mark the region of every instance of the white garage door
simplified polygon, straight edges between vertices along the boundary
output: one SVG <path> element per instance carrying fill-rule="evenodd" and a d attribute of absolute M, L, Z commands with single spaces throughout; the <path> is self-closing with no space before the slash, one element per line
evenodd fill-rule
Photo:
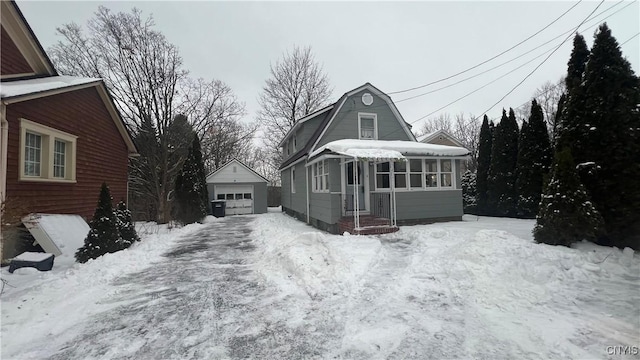
<path fill-rule="evenodd" d="M 253 185 L 218 185 L 214 187 L 216 200 L 226 200 L 226 215 L 253 214 Z"/>

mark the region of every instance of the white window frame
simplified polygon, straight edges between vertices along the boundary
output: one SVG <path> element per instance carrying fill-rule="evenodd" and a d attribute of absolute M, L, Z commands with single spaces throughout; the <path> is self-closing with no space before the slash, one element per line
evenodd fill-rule
<path fill-rule="evenodd" d="M 312 165 L 312 192 L 317 193 L 329 193 L 329 186 L 328 182 L 329 178 L 328 160 L 323 160 L 317 162 Z"/>
<path fill-rule="evenodd" d="M 297 150 L 297 136 L 295 132 L 293 135 L 293 141 L 292 139 L 293 147 L 293 152 L 296 152 Z"/>
<path fill-rule="evenodd" d="M 364 139 L 367 140 L 378 140 L 378 133 L 377 118 L 377 114 L 373 113 L 363 113 L 359 112 L 358 115 L 358 139 L 362 139 L 362 129 L 361 122 L 362 118 L 373 118 L 374 130 L 374 135 L 373 139 L 365 138 Z"/>
<path fill-rule="evenodd" d="M 295 176 L 295 166 L 296 165 L 292 166 L 290 170 L 291 186 L 291 193 L 296 193 Z"/>
<path fill-rule="evenodd" d="M 427 158 L 421 157 L 409 157 L 406 162 L 406 168 L 404 172 L 400 172 L 396 171 L 392 161 L 388 163 L 390 167 L 389 172 L 378 172 L 377 165 L 387 161 L 378 162 L 374 163 L 375 190 L 382 192 L 390 191 L 390 188 L 380 188 L 378 182 L 378 174 L 388 175 L 391 183 L 391 179 L 393 178 L 395 184 L 395 176 L 401 174 L 405 176 L 407 186 L 402 188 L 396 187 L 395 190 L 399 192 L 422 191 L 437 191 L 460 190 L 456 188 L 456 159 L 452 158 L 437 158 L 431 157 Z M 433 174 L 433 172 L 427 172 L 426 160 L 435 160 L 437 170 L 436 174 L 438 183 L 437 187 L 426 187 L 426 174 Z M 421 160 L 421 172 L 419 173 L 416 171 L 412 172 L 410 168 L 410 160 Z M 415 175 L 420 174 L 421 178 L 421 187 L 411 187 L 411 174 Z M 451 186 L 442 186 L 442 174 L 451 174 Z M 442 172 L 442 161 L 447 161 L 451 161 L 451 172 Z"/>
<path fill-rule="evenodd" d="M 72 183 L 76 182 L 76 162 L 77 136 L 65 132 L 25 119 L 20 119 L 20 138 L 19 181 L 67 182 Z M 28 175 L 25 173 L 26 145 L 26 139 L 27 133 L 35 134 L 41 137 L 40 172 L 40 176 Z M 56 140 L 65 143 L 65 150 L 64 177 L 54 177 L 54 162 L 55 144 Z"/>

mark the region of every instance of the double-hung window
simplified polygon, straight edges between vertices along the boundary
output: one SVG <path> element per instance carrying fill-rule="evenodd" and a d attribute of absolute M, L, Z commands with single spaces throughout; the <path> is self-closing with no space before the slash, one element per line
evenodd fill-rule
<path fill-rule="evenodd" d="M 27 181 L 53 181 L 70 182 L 75 181 L 76 149 L 76 136 L 24 119 L 20 119 L 20 139 L 21 143 L 20 154 L 20 180 Z"/>
<path fill-rule="evenodd" d="M 425 159 L 425 183 L 427 188 L 438 188 L 438 159 Z"/>
<path fill-rule="evenodd" d="M 378 136 L 377 131 L 377 114 L 362 113 L 358 113 L 359 138 L 360 139 L 377 140 Z"/>
<path fill-rule="evenodd" d="M 322 160 L 312 165 L 313 184 L 312 185 L 313 192 L 329 192 L 329 173 L 328 164 L 326 160 Z"/>

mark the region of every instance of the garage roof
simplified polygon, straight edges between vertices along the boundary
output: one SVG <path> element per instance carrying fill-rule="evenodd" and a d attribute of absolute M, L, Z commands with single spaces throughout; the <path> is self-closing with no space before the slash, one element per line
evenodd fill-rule
<path fill-rule="evenodd" d="M 266 182 L 270 181 L 243 163 L 236 159 L 233 159 L 215 171 L 209 174 L 206 179 L 206 183 L 245 183 Z"/>

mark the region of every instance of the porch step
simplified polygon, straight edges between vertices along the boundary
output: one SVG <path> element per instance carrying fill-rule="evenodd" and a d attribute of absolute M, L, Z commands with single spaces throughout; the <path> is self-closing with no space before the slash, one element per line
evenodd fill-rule
<path fill-rule="evenodd" d="M 377 217 L 370 215 L 362 215 L 360 218 L 360 228 L 355 230 L 354 218 L 351 216 L 346 216 L 342 218 L 338 222 L 340 233 L 348 232 L 355 235 L 368 235 L 392 233 L 400 229 L 396 226 L 391 226 L 390 219 Z"/>

